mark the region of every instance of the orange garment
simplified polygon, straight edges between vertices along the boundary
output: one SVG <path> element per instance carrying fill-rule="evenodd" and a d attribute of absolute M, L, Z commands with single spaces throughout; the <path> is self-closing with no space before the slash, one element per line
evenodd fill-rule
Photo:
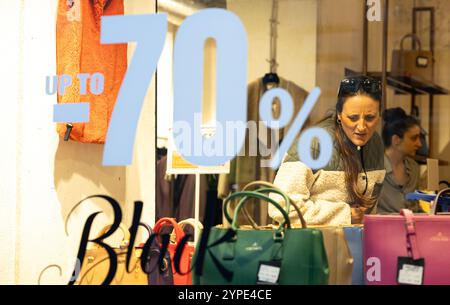
<path fill-rule="evenodd" d="M 56 28 L 57 66 L 57 76 L 65 74 L 72 76 L 72 85 L 66 88 L 64 95 L 58 94 L 58 103 L 66 103 L 89 102 L 90 106 L 89 122 L 83 123 L 73 123 L 73 128 L 70 134 L 70 139 L 81 142 L 92 143 L 104 143 L 110 119 L 127 66 L 127 44 L 100 44 L 100 24 L 101 16 L 124 14 L 123 0 L 59 0 Z M 102 73 L 104 77 L 104 91 L 99 95 L 91 94 L 90 89 L 90 77 L 87 81 L 86 94 L 80 94 L 80 82 L 77 76 L 80 72 L 92 74 L 97 72 Z M 58 123 L 57 130 L 60 135 L 64 136 L 66 129 L 66 123 Z"/>

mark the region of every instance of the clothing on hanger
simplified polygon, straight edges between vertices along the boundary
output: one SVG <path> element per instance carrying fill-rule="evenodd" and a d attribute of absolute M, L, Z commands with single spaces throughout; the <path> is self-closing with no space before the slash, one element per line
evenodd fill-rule
<path fill-rule="evenodd" d="M 109 122 L 115 104 L 118 93 L 127 68 L 127 43 L 120 44 L 100 44 L 100 21 L 102 16 L 108 16 L 108 15 L 124 15 L 124 0 L 59 0 L 56 23 L 56 63 L 58 76 L 65 74 L 71 76 L 72 84 L 66 88 L 64 95 L 57 95 L 58 103 L 80 103 L 80 102 L 89 102 L 89 123 L 71 123 L 71 122 L 57 124 L 57 132 L 63 137 L 68 129 L 67 123 L 71 123 L 73 127 L 70 132 L 70 139 L 87 143 L 104 143 Z M 78 76 L 80 74 L 102 73 L 104 78 L 103 92 L 97 95 L 91 92 L 91 83 L 89 78 L 86 79 L 86 86 L 83 85 Z M 84 79 L 85 76 L 80 77 Z"/>
<path fill-rule="evenodd" d="M 159 148 L 159 146 L 156 150 L 156 160 L 158 161 L 162 159 L 162 157 L 167 156 L 167 148 L 163 147 Z"/>
<path fill-rule="evenodd" d="M 230 163 L 230 174 L 223 174 L 219 175 L 218 194 L 219 198 L 225 198 L 232 191 L 236 191 L 240 190 L 247 184 L 253 181 L 260 180 L 269 182 L 273 182 L 276 172 L 268 165 L 272 155 L 262 155 L 260 148 L 264 149 L 266 153 L 272 149 L 274 144 L 272 140 L 276 138 L 271 130 L 261 123 L 257 123 L 258 134 L 257 147 L 257 156 L 250 155 L 249 144 L 255 141 L 249 139 L 249 130 L 246 131 L 245 150 L 245 155 L 236 156 Z M 259 102 L 264 93 L 268 90 L 262 77 L 248 84 L 247 100 L 248 98 L 247 117 L 248 121 L 259 122 Z M 279 82 L 278 87 L 287 90 L 292 97 L 294 105 L 294 113 L 298 112 L 306 99 L 308 92 L 296 84 L 279 76 Z M 256 206 L 250 203 L 248 210 L 257 223 L 264 225 L 269 221 L 266 206 L 262 205 Z M 279 143 L 287 132 L 294 119 L 291 119 L 288 125 L 279 131 Z M 281 110 L 278 103 L 274 103 L 273 109 L 273 116 L 278 117 Z M 260 167 L 265 160 L 267 166 Z M 246 219 L 240 215 L 240 220 Z"/>
<path fill-rule="evenodd" d="M 195 175 L 171 175 L 170 180 L 166 179 L 167 161 L 167 156 L 163 156 L 157 163 L 156 170 L 156 193 L 155 220 L 165 217 L 171 217 L 179 221 L 189 218 L 195 218 Z M 206 200 L 206 196 L 207 184 L 205 175 L 201 175 L 200 190 L 200 221 L 203 222 Z"/>

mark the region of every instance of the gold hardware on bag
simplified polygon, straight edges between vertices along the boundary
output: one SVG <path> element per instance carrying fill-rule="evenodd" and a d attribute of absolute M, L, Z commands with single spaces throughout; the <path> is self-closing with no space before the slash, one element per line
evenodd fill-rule
<path fill-rule="evenodd" d="M 128 248 L 129 244 L 129 240 L 123 240 L 120 245 L 120 249 L 124 249 Z"/>
<path fill-rule="evenodd" d="M 164 258 L 163 261 L 163 269 L 162 267 L 161 271 L 164 272 L 168 269 L 168 262 L 166 258 Z"/>

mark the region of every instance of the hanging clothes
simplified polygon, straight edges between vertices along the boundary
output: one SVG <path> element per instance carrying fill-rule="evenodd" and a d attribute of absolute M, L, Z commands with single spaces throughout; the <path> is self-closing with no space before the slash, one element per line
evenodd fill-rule
<path fill-rule="evenodd" d="M 230 163 L 230 173 L 219 175 L 218 192 L 219 198 L 226 198 L 231 191 L 239 191 L 247 184 L 253 181 L 260 180 L 269 182 L 273 182 L 276 173 L 268 164 L 273 154 L 267 154 L 274 146 L 273 140 L 278 140 L 271 130 L 267 128 L 262 124 L 256 124 L 258 137 L 257 144 L 257 151 L 256 155 L 251 155 L 250 143 L 255 143 L 254 139 L 250 139 L 249 134 L 249 128 L 246 132 L 245 149 L 245 154 L 241 154 L 234 158 Z M 248 85 L 248 89 L 247 96 L 248 100 L 247 109 L 247 120 L 250 122 L 260 122 L 259 109 L 259 103 L 264 93 L 268 90 L 263 82 L 263 78 L 259 78 Z M 308 94 L 308 92 L 294 83 L 279 76 L 279 82 L 278 87 L 287 90 L 293 99 L 294 107 L 294 116 L 298 113 Z M 264 225 L 268 223 L 267 205 L 257 205 L 251 204 L 246 206 L 250 214 L 258 224 Z M 288 125 L 279 131 L 278 143 L 280 142 L 293 122 L 293 117 Z M 274 103 L 272 107 L 272 114 L 274 118 L 278 117 L 280 113 L 279 103 Z M 239 219 L 245 220 L 240 214 Z M 234 207 L 232 202 L 231 207 Z"/>
<path fill-rule="evenodd" d="M 155 221 L 163 217 L 171 217 L 179 221 L 189 218 L 195 218 L 195 175 L 170 175 L 166 175 L 167 165 L 167 156 L 163 156 L 157 163 L 156 170 L 156 203 L 155 210 L 156 214 Z M 207 194 L 206 192 L 207 188 L 206 175 L 201 175 L 200 190 L 200 221 L 203 222 Z"/>
<path fill-rule="evenodd" d="M 58 103 L 73 103 L 90 102 L 89 122 L 83 123 L 73 123 L 73 128 L 70 134 L 70 139 L 81 142 L 92 143 L 104 143 L 109 122 L 123 78 L 127 68 L 127 44 L 100 44 L 100 22 L 102 16 L 115 15 L 124 15 L 124 9 L 123 0 L 59 0 L 56 27 L 56 59 L 58 76 L 65 74 L 71 76 L 72 84 L 66 89 L 63 95 L 58 94 Z M 97 95 L 90 93 L 90 79 L 87 80 L 86 94 L 80 93 L 80 81 L 77 75 L 81 73 L 102 73 L 104 77 L 104 88 L 101 94 Z M 57 131 L 62 137 L 66 132 L 66 123 L 58 123 Z"/>

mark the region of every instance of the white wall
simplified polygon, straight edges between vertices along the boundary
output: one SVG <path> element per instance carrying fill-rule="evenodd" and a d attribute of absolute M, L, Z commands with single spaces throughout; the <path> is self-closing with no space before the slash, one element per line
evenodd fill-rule
<path fill-rule="evenodd" d="M 17 120 L 19 113 L 19 79 L 20 81 L 19 70 L 23 67 L 19 67 L 19 30 L 22 30 L 20 20 L 21 16 L 19 12 L 23 1 L 14 1 L 0 0 L 0 10 L 2 13 L 2 18 L 0 18 L 0 34 L 6 47 L 2 47 L 0 59 L 0 67 L 9 73 L 0 73 L 0 83 L 4 85 L 7 89 L 3 90 L 3 97 L 0 101 L 2 109 L 0 112 L 0 135 L 2 142 L 0 157 L 0 268 L 0 283 L 11 284 L 15 283 L 15 247 L 16 233 L 15 229 L 17 221 L 16 216 L 17 172 L 17 153 L 16 153 L 18 125 Z M 9 31 L 10 28 L 16 28 L 16 31 Z"/>
<path fill-rule="evenodd" d="M 0 163 L 0 284 L 36 284 L 39 273 L 47 265 L 58 264 L 62 267 L 64 275 L 60 277 L 56 269 L 49 270 L 43 277 L 43 283 L 56 283 L 65 284 L 72 270 L 82 228 L 88 215 L 105 207 L 104 203 L 95 200 L 78 208 L 69 220 L 69 237 L 64 234 L 64 221 L 69 211 L 79 200 L 94 194 L 109 194 L 121 203 L 126 223 L 130 221 L 133 200 L 143 200 L 145 204 L 143 219 L 151 224 L 154 217 L 154 108 L 153 90 L 149 91 L 139 125 L 133 166 L 126 167 L 102 167 L 103 145 L 60 141 L 52 117 L 56 97 L 45 95 L 45 76 L 54 74 L 56 69 L 55 46 L 55 29 L 57 0 L 43 0 L 39 1 L 23 0 L 18 1 L 0 0 L 2 37 L 9 48 L 2 47 L 0 59 L 2 69 L 1 82 L 4 86 L 0 122 L 2 145 Z M 154 12 L 154 1 L 126 0 L 126 12 Z M 94 231 L 104 225 L 111 213 L 107 211 L 94 223 Z"/>
<path fill-rule="evenodd" d="M 278 16 L 277 61 L 279 65 L 277 72 L 281 77 L 292 81 L 309 91 L 314 88 L 316 81 L 316 37 L 317 15 L 317 0 L 279 0 Z M 249 57 L 248 72 L 248 78 L 249 82 L 264 76 L 269 71 L 270 65 L 266 60 L 270 58 L 270 25 L 269 20 L 271 16 L 272 0 L 227 0 L 227 9 L 236 14 L 242 21 L 247 32 Z"/>
<path fill-rule="evenodd" d="M 322 118 L 327 110 L 335 107 L 337 92 L 340 80 L 344 77 L 344 69 L 349 68 L 360 72 L 362 68 L 362 45 L 363 33 L 362 22 L 363 2 L 360 0 L 318 0 L 318 21 L 317 54 L 317 85 L 321 88 L 322 92 L 319 102 L 316 106 L 316 110 L 311 118 L 313 122 Z"/>

